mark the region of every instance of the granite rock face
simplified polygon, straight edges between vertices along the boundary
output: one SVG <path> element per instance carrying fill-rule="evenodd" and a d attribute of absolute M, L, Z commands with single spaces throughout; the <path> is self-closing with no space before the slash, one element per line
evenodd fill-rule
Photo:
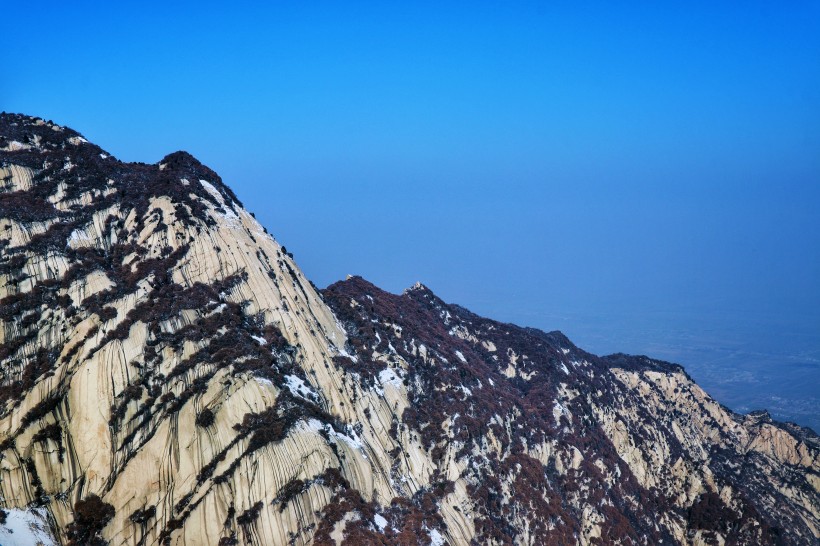
<path fill-rule="evenodd" d="M 394 296 L 355 276 L 318 292 L 280 245 L 248 213 L 218 175 L 182 151 L 151 165 L 120 162 L 70 129 L 37 118 L 3 113 L 0 117 L 0 508 L 0 538 L 20 543 L 143 545 L 171 544 L 816 544 L 820 532 L 820 440 L 811 430 L 774 422 L 765 413 L 737 415 L 713 401 L 680 367 L 644 357 L 590 355 L 561 335 L 494 322 L 442 301 L 421 284 Z"/>

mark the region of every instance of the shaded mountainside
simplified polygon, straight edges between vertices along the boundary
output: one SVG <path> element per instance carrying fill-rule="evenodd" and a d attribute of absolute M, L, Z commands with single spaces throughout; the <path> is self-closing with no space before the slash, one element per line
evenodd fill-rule
<path fill-rule="evenodd" d="M 578 349 L 560 332 L 547 333 L 481 318 L 458 306 L 447 305 L 420 284 L 399 296 L 386 293 L 358 277 L 328 287 L 324 296 L 347 329 L 350 345 L 357 355 L 371 355 L 346 364 L 368 383 L 393 373 L 403 378 L 411 404 L 400 425 L 418 432 L 440 470 L 440 479 L 463 486 L 476 514 L 475 530 L 478 543 L 503 542 L 507 536 L 520 537 L 524 528 L 532 543 L 574 543 L 577 537 L 604 537 L 605 544 L 617 538 L 623 543 L 711 542 L 720 535 L 730 544 L 811 543 L 817 533 L 818 437 L 808 429 L 772 423 L 765 415 L 739 416 L 711 400 L 679 366 L 647 358 L 618 355 L 600 358 Z"/>
<path fill-rule="evenodd" d="M 564 335 L 490 321 L 442 301 L 421 284 L 394 296 L 355 276 L 318 292 L 287 253 L 244 209 L 218 175 L 182 151 L 151 165 L 120 162 L 70 129 L 28 116 L 1 114 L 0 119 L 0 523 L 0 543 L 152 545 L 165 544 L 815 544 L 820 533 L 820 441 L 809 429 L 772 422 L 765 413 L 737 415 L 716 403 L 678 366 L 644 357 L 591 355 L 574 346 Z"/>

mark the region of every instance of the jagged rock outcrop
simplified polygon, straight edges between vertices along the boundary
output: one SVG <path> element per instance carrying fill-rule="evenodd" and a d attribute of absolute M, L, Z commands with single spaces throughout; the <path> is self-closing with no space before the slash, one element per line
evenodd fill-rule
<path fill-rule="evenodd" d="M 580 350 L 562 335 L 493 322 L 442 301 L 420 284 L 397 297 L 354 277 L 317 292 L 288 254 L 244 209 L 218 175 L 182 151 L 151 165 L 120 162 L 70 129 L 28 116 L 1 114 L 0 123 L 0 503 L 14 521 L 39 525 L 26 541 L 43 541 L 48 526 L 54 543 L 137 545 L 172 544 L 715 544 L 815 544 L 820 534 L 820 442 L 812 431 L 771 421 L 766 414 L 737 415 L 713 401 L 676 365 L 621 354 L 600 358 Z"/>

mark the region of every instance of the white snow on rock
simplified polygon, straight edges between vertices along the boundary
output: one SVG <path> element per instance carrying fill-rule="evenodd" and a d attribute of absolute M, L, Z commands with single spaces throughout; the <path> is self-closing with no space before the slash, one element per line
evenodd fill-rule
<path fill-rule="evenodd" d="M 428 531 L 431 541 L 431 546 L 442 546 L 445 544 L 445 540 L 438 530 L 433 529 Z"/>
<path fill-rule="evenodd" d="M 88 142 L 85 138 L 78 136 L 74 136 L 67 139 L 68 144 L 77 145 Z"/>
<path fill-rule="evenodd" d="M 307 430 L 316 431 L 326 430 L 329 428 L 325 424 L 314 418 L 312 418 L 307 421 L 306 426 Z"/>
<path fill-rule="evenodd" d="M 214 211 L 216 214 L 224 218 L 230 227 L 240 227 L 239 216 L 234 211 L 231 205 L 226 203 L 221 193 L 208 181 L 201 179 L 199 181 L 204 188 L 212 195 L 223 208 L 225 212 Z"/>
<path fill-rule="evenodd" d="M 224 198 L 220 192 L 209 182 L 205 180 L 201 179 L 199 181 L 204 188 L 216 199 L 218 203 L 226 208 L 229 212 L 228 217 L 238 218 L 238 217 L 225 202 Z"/>
<path fill-rule="evenodd" d="M 220 313 L 226 309 L 227 308 L 227 304 L 225 303 L 221 303 L 209 313 L 205 316 L 211 316 Z"/>
<path fill-rule="evenodd" d="M 338 432 L 329 424 L 321 422 L 314 418 L 310 418 L 304 426 L 309 430 L 316 431 L 324 431 L 334 442 L 343 441 L 353 448 L 359 450 L 366 460 L 365 448 L 364 443 L 354 428 L 350 426 L 345 427 L 347 434 Z"/>
<path fill-rule="evenodd" d="M 566 416 L 570 423 L 572 422 L 571 414 L 566 407 L 557 400 L 555 400 L 553 408 L 553 416 L 556 422 L 556 425 L 560 425 L 560 420 L 561 416 Z"/>
<path fill-rule="evenodd" d="M 209 182 L 205 180 L 201 179 L 199 181 L 204 188 L 222 205 L 224 205 L 224 199 L 221 193 Z"/>
<path fill-rule="evenodd" d="M 317 393 L 300 378 L 294 375 L 285 376 L 286 385 L 292 394 L 301 398 L 312 401 L 315 401 L 318 397 Z"/>
<path fill-rule="evenodd" d="M 349 353 L 343 348 L 339 348 L 338 351 L 341 356 L 348 358 L 354 362 L 358 362 L 358 357 Z"/>
<path fill-rule="evenodd" d="M 67 241 L 67 245 L 72 248 L 91 245 L 94 241 L 87 233 L 84 229 L 74 229 L 70 235 Z"/>
<path fill-rule="evenodd" d="M 362 451 L 364 451 L 364 445 L 361 439 L 355 429 L 352 426 L 348 425 L 345 428 L 347 434 L 341 433 L 335 433 L 336 437 L 340 438 L 346 442 L 353 447 Z"/>
<path fill-rule="evenodd" d="M 346 426 L 346 434 L 338 432 L 328 423 L 323 423 L 315 418 L 311 418 L 303 425 L 307 430 L 318 431 L 324 431 L 335 441 L 341 440 L 355 449 L 360 450 L 366 459 L 367 457 L 365 454 L 365 449 L 364 442 L 352 426 Z"/>
<path fill-rule="evenodd" d="M 46 515 L 43 509 L 28 510 L 10 509 L 5 509 L 7 515 L 5 524 L 0 526 L 0 545 L 5 546 L 56 546 L 57 544 L 50 533 Z"/>
<path fill-rule="evenodd" d="M 386 519 L 382 516 L 379 514 L 375 514 L 374 518 L 374 522 L 380 532 L 383 533 L 388 523 Z"/>
<path fill-rule="evenodd" d="M 394 370 L 390 368 L 387 368 L 379 372 L 379 382 L 383 385 L 389 384 L 393 386 L 398 389 L 403 385 L 401 378 L 396 374 Z"/>

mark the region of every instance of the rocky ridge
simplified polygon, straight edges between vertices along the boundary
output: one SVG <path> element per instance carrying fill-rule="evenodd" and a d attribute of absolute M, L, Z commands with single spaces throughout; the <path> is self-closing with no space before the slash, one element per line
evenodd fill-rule
<path fill-rule="evenodd" d="M 580 350 L 562 335 L 493 322 L 442 301 L 421 284 L 400 295 L 387 294 L 357 276 L 317 292 L 289 255 L 250 215 L 218 175 L 182 151 L 151 165 L 120 162 L 70 129 L 36 118 L 2 113 L 0 123 L 0 506 L 16 522 L 25 516 L 50 530 L 52 542 L 66 544 L 694 544 L 815 544 L 820 534 L 820 440 L 810 430 L 774 422 L 765 414 L 737 415 L 713 401 L 680 367 L 644 357 L 617 355 L 600 358 Z"/>

